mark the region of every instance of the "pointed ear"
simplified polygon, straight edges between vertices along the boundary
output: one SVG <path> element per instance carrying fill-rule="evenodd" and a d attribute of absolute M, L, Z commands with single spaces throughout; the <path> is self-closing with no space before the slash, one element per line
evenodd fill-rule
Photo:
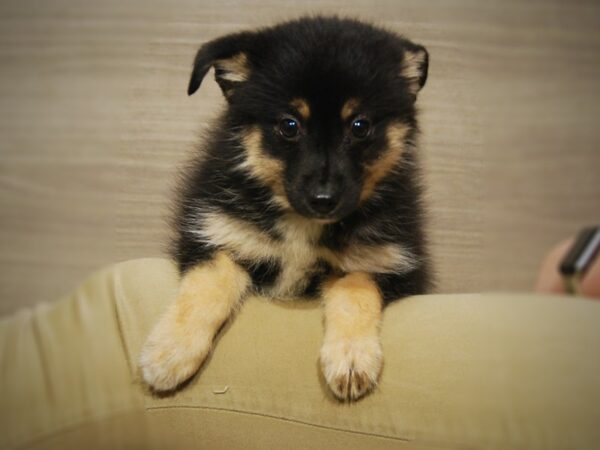
<path fill-rule="evenodd" d="M 191 95 L 199 89 L 203 79 L 210 68 L 214 65 L 215 71 L 215 79 L 221 88 L 225 96 L 229 97 L 238 84 L 247 80 L 250 74 L 250 65 L 248 60 L 247 53 L 251 48 L 254 34 L 247 32 L 225 36 L 204 44 L 198 51 L 194 61 L 194 65 L 188 87 L 188 95 Z"/>
<path fill-rule="evenodd" d="M 410 93 L 416 97 L 417 93 L 422 89 L 426 82 L 428 73 L 429 57 L 427 50 L 423 46 L 412 44 L 405 49 L 404 53 L 404 57 L 401 64 L 401 70 L 400 74 L 406 81 L 408 85 Z"/>

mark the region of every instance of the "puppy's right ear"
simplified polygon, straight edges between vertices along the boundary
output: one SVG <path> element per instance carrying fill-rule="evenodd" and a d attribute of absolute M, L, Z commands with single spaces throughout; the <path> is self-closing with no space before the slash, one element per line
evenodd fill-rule
<path fill-rule="evenodd" d="M 251 68 L 248 58 L 248 51 L 252 48 L 255 35 L 249 32 L 244 32 L 222 37 L 204 44 L 197 52 L 191 77 L 188 88 L 188 95 L 195 93 L 199 88 L 205 75 L 213 65 L 215 69 L 215 79 L 226 97 L 230 97 L 236 86 L 249 78 Z"/>

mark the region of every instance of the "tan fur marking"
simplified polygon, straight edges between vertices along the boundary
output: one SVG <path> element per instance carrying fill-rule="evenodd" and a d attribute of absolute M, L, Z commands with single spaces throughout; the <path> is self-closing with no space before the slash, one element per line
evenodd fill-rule
<path fill-rule="evenodd" d="M 409 88 L 412 93 L 415 94 L 420 90 L 419 81 L 421 74 L 421 67 L 424 62 L 426 57 L 426 53 L 422 51 L 417 52 L 405 51 L 404 58 L 401 69 L 401 76 L 405 78 L 409 83 Z"/>
<path fill-rule="evenodd" d="M 305 99 L 299 98 L 298 98 L 291 100 L 290 105 L 296 109 L 301 116 L 303 120 L 307 121 L 310 117 L 310 108 L 308 103 Z"/>
<path fill-rule="evenodd" d="M 247 272 L 239 266 L 224 252 L 218 252 L 209 263 L 195 267 L 185 274 L 181 282 L 177 303 L 178 319 L 180 323 L 195 326 L 204 324 L 215 330 L 222 325 L 223 321 L 228 317 L 232 307 L 240 300 L 241 294 L 249 285 L 249 280 Z"/>
<path fill-rule="evenodd" d="M 341 110 L 340 116 L 344 122 L 346 121 L 354 114 L 360 103 L 358 99 L 354 98 L 352 98 L 347 101 L 344 104 Z"/>
<path fill-rule="evenodd" d="M 372 245 L 352 243 L 342 253 L 335 253 L 325 249 L 321 251 L 321 257 L 326 260 L 336 268 L 346 272 L 350 272 L 363 271 L 373 273 L 392 273 L 407 272 L 415 267 L 417 263 L 414 255 L 400 246 L 393 244 Z"/>
<path fill-rule="evenodd" d="M 221 79 L 233 82 L 242 82 L 248 80 L 250 73 L 247 57 L 244 53 L 239 53 L 230 58 L 226 59 L 216 60 L 214 64 L 215 68 L 219 69 L 223 72 L 219 75 Z"/>
<path fill-rule="evenodd" d="M 355 272 L 347 275 L 326 286 L 324 294 L 326 323 L 328 336 L 333 337 L 351 338 L 361 336 L 369 335 L 376 331 L 381 318 L 382 300 L 377 286 L 368 274 L 361 272 Z"/>
<path fill-rule="evenodd" d="M 325 339 L 319 355 L 324 376 L 335 396 L 342 400 L 356 400 L 374 388 L 380 373 L 382 364 L 382 353 L 379 338 L 379 329 L 382 312 L 382 299 L 377 286 L 368 273 L 354 272 L 336 280 L 331 281 L 324 286 L 325 322 Z"/>
<path fill-rule="evenodd" d="M 140 361 L 143 378 L 156 391 L 167 391 L 173 389 L 196 372 L 208 354 L 215 334 L 240 302 L 251 283 L 249 275 L 224 252 L 218 252 L 210 262 L 197 266 L 186 273 L 182 279 L 177 297 L 168 308 L 152 331 L 143 348 Z"/>
<path fill-rule="evenodd" d="M 370 197 L 376 186 L 394 167 L 400 159 L 405 147 L 405 139 L 409 130 L 408 125 L 398 122 L 388 126 L 386 131 L 387 147 L 377 160 L 369 165 L 365 169 L 365 179 L 361 195 L 361 202 Z"/>
<path fill-rule="evenodd" d="M 248 171 L 260 181 L 273 190 L 274 196 L 274 200 L 281 206 L 286 209 L 290 209 L 291 207 L 287 199 L 283 182 L 283 177 L 284 167 L 282 162 L 270 156 L 264 152 L 262 145 L 262 132 L 256 127 L 252 127 L 245 131 L 242 137 L 243 144 L 246 151 L 246 159 L 239 167 Z"/>
<path fill-rule="evenodd" d="M 238 258 L 250 260 L 261 261 L 267 260 L 278 254 L 276 247 L 277 242 L 272 239 L 249 222 L 240 220 L 221 212 L 210 212 L 203 214 L 203 226 L 197 230 L 193 232 L 205 242 L 224 248 L 236 255 Z"/>

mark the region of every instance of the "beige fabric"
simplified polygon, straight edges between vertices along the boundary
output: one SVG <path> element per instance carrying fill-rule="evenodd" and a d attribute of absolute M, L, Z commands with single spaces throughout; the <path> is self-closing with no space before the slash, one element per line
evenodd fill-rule
<path fill-rule="evenodd" d="M 142 403 L 140 394 L 132 385 L 132 378 L 122 341 L 115 306 L 115 281 L 113 277 L 125 268 L 121 266 L 113 270 L 105 270 L 93 276 L 68 297 L 56 303 L 39 305 L 34 310 L 24 310 L 0 322 L 0 428 L 0 446 L 34 441 L 87 422 L 125 412 Z"/>
<path fill-rule="evenodd" d="M 57 303 L 22 312 L 0 323 L 0 448 L 202 448 L 215 449 L 398 448 L 407 449 L 498 448 L 598 448 L 600 444 L 600 357 L 600 302 L 574 298 L 505 294 L 437 295 L 408 298 L 386 309 L 382 335 L 386 359 L 380 386 L 374 394 L 352 406 L 335 402 L 320 379 L 317 358 L 322 332 L 320 307 L 314 303 L 273 303 L 257 298 L 248 300 L 236 318 L 220 334 L 215 351 L 198 376 L 174 396 L 160 398 L 150 395 L 139 382 L 135 361 L 146 334 L 177 289 L 177 275 L 172 263 L 159 259 L 143 259 L 120 264 L 92 276 L 74 294 Z"/>

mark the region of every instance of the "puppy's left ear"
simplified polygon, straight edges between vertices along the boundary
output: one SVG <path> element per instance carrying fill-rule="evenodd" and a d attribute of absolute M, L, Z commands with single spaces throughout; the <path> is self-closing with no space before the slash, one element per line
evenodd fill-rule
<path fill-rule="evenodd" d="M 204 44 L 198 51 L 195 58 L 193 69 L 188 87 L 188 95 L 194 94 L 199 88 L 208 70 L 214 66 L 215 70 L 215 79 L 226 97 L 229 98 L 238 84 L 247 80 L 250 74 L 250 65 L 247 54 L 254 42 L 254 34 L 249 32 L 243 32 L 222 37 Z"/>
<path fill-rule="evenodd" d="M 411 43 L 411 45 L 407 46 L 404 51 L 403 59 L 401 62 L 401 69 L 400 74 L 407 82 L 410 93 L 416 98 L 417 93 L 422 89 L 426 82 L 428 73 L 429 59 L 429 55 L 427 51 L 423 46 Z"/>

